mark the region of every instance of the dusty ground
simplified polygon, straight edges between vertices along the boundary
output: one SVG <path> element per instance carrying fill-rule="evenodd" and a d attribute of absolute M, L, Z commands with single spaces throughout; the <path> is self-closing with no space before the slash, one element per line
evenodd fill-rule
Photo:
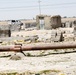
<path fill-rule="evenodd" d="M 9 53 L 11 52 L 7 53 L 1 53 L 0 55 L 1 59 L 0 57 L 0 75 L 6 75 L 6 73 L 8 73 L 7 75 L 76 75 L 76 55 L 75 51 L 74 53 L 68 53 L 64 54 L 64 52 L 66 51 L 62 50 L 63 54 L 50 54 L 46 56 L 41 56 L 38 57 L 34 56 L 36 57 L 33 56 L 33 57 L 31 55 L 36 55 L 42 54 L 43 52 L 43 55 L 46 53 L 53 53 L 50 51 L 44 52 L 45 51 L 38 52 L 34 52 L 32 51 L 31 53 L 29 52 L 25 52 L 25 54 L 26 54 L 30 53 L 31 54 L 30 56 L 26 56 L 24 56 L 24 55 L 20 53 L 16 53 L 17 55 L 21 57 L 21 59 L 19 60 L 13 60 L 9 59 L 12 57 L 1 57 L 2 56 L 7 55 L 5 56 L 12 54 L 16 54 L 14 53 Z M 19 33 L 21 32 L 17 33 L 13 33 L 12 35 L 14 35 L 14 36 L 19 34 L 22 35 L 26 36 L 30 35 L 34 35 L 38 34 L 43 37 L 44 36 L 43 34 L 44 32 L 46 36 L 47 32 L 48 34 L 51 34 L 51 31 L 48 32 L 49 31 L 37 31 L 35 30 L 32 32 L 29 31 L 29 33 L 25 32 Z M 50 36 L 51 35 L 47 36 L 50 37 Z M 69 49 L 68 51 L 70 51 Z"/>
<path fill-rule="evenodd" d="M 0 58 L 0 73 L 17 73 L 15 72 L 20 73 L 25 73 L 22 75 L 76 75 L 76 53 L 61 54 L 57 54 L 44 56 L 40 57 L 32 57 L 24 56 L 23 54 L 19 53 L 16 54 L 20 56 L 21 56 L 21 60 L 11 60 L 10 57 L 4 58 Z"/>

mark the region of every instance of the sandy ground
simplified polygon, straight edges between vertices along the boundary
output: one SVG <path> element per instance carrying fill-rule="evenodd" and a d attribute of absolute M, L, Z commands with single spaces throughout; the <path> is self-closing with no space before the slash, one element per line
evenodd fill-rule
<path fill-rule="evenodd" d="M 54 72 L 58 71 L 60 72 L 56 73 L 51 74 L 53 73 L 48 74 L 49 75 L 76 75 L 76 53 L 61 54 L 50 55 L 41 57 L 26 57 L 21 54 L 22 53 L 18 53 L 16 54 L 21 56 L 21 60 L 10 60 L 10 57 L 6 58 L 0 58 L 0 72 L 11 72 L 11 71 L 20 73 L 24 72 L 29 71 L 33 73 L 38 73 L 40 71 L 47 70 L 54 71 L 56 71 Z M 40 74 L 43 75 L 47 75 L 47 74 Z M 29 75 L 28 73 L 27 75 Z"/>

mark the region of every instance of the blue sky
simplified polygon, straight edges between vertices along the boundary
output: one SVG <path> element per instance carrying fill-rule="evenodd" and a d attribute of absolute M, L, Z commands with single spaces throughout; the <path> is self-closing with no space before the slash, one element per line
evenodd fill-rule
<path fill-rule="evenodd" d="M 0 20 L 16 19 L 31 19 L 37 17 L 35 16 L 39 14 L 39 5 L 38 0 L 0 0 Z M 41 6 L 41 14 L 52 15 L 61 15 L 62 17 L 64 16 L 73 17 L 71 16 L 76 16 L 76 9 L 75 11 L 76 5 L 76 1 L 74 0 L 41 0 L 41 4 L 40 2 Z"/>

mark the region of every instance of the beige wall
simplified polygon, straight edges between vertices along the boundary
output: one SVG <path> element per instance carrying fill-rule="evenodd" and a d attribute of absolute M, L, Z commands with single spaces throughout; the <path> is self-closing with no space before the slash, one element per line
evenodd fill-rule
<path fill-rule="evenodd" d="M 44 29 L 52 29 L 50 19 L 51 21 L 51 17 L 50 16 L 46 16 L 44 19 L 45 23 Z"/>

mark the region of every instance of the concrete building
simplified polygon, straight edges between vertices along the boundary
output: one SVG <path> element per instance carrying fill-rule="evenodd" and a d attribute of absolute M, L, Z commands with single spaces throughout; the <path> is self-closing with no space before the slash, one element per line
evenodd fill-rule
<path fill-rule="evenodd" d="M 21 20 L 21 21 L 23 24 L 21 27 L 22 30 L 26 30 L 24 29 L 28 28 L 36 27 L 36 20 Z"/>
<path fill-rule="evenodd" d="M 46 15 L 37 15 L 36 17 L 37 29 L 47 29 L 45 30 L 55 29 L 61 27 L 61 17 L 59 15 L 55 16 L 51 16 L 53 17 Z"/>
<path fill-rule="evenodd" d="M 9 29 L 12 31 L 20 31 L 21 30 L 21 26 L 24 24 L 20 21 L 18 20 L 10 20 L 9 22 L 8 20 Z"/>
<path fill-rule="evenodd" d="M 0 21 L 0 38 L 3 37 L 11 37 L 11 32 L 14 31 L 19 31 L 21 26 L 21 22 L 15 20 L 11 20 L 9 21 Z"/>
<path fill-rule="evenodd" d="M 63 28 L 74 28 L 76 25 L 76 18 L 63 18 L 61 19 L 62 27 Z"/>
<path fill-rule="evenodd" d="M 43 15 L 37 15 L 36 17 L 37 29 L 48 29 L 52 28 L 50 26 L 50 22 L 51 16 Z M 50 27 L 51 28 L 49 28 L 49 27 Z"/>

